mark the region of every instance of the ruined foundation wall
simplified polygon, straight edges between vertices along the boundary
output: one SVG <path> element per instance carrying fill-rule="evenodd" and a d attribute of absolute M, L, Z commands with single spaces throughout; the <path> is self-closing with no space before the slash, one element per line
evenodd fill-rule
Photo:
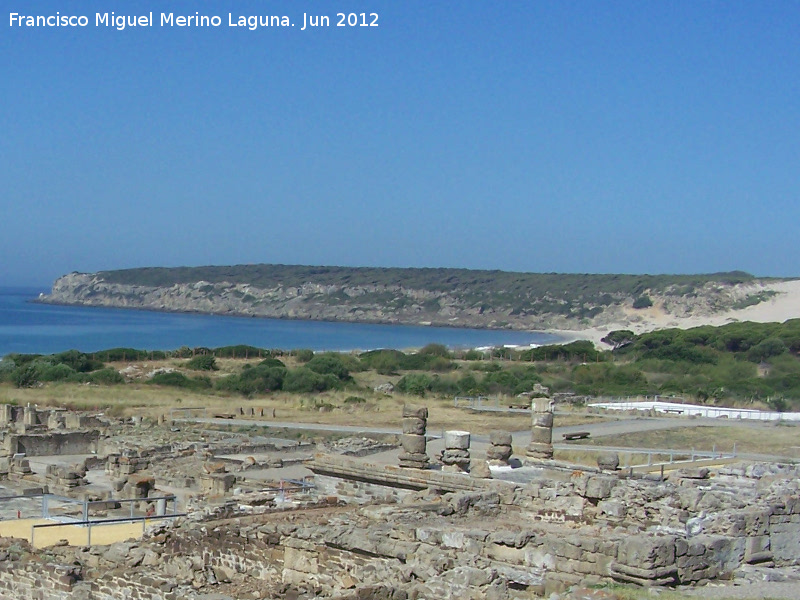
<path fill-rule="evenodd" d="M 542 475 L 527 485 L 509 488 L 494 480 L 479 480 L 429 471 L 403 472 L 410 480 L 396 479 L 394 469 L 360 465 L 350 467 L 348 461 L 338 458 L 318 457 L 314 464 L 323 465 L 328 474 L 317 478 L 324 490 L 360 503 L 373 499 L 409 496 L 418 491 L 417 485 L 425 483 L 428 489 L 443 489 L 459 481 L 467 487 L 459 495 L 498 493 L 498 511 L 520 510 L 533 529 L 516 537 L 508 532 L 459 531 L 453 524 L 440 530 L 428 528 L 419 541 L 421 554 L 445 556 L 455 550 L 475 555 L 470 560 L 493 560 L 524 568 L 543 568 L 545 579 L 557 585 L 613 579 L 645 585 L 689 584 L 711 580 L 730 573 L 745 564 L 800 565 L 800 499 L 797 493 L 797 474 L 793 467 L 725 467 L 712 478 L 706 469 L 677 472 L 667 482 L 656 476 L 628 478 L 606 473 L 543 468 Z"/>
<path fill-rule="evenodd" d="M 89 582 L 79 580 L 74 567 L 69 565 L 44 565 L 36 563 L 13 562 L 0 565 L 0 597 L 18 600 L 178 600 L 179 596 L 174 590 L 176 583 L 157 577 L 132 577 L 123 569 L 106 573 L 100 578 Z"/>
<path fill-rule="evenodd" d="M 180 583 L 189 584 L 196 580 L 205 581 L 211 574 L 216 580 L 230 579 L 235 573 L 243 574 L 266 581 L 279 579 L 284 559 L 284 549 L 279 545 L 284 533 L 295 528 L 282 529 L 275 525 L 262 525 L 260 526 L 235 526 L 215 529 L 210 531 L 194 529 L 184 532 L 173 532 L 165 546 L 165 551 L 162 555 L 165 567 L 165 572 L 178 579 Z"/>
<path fill-rule="evenodd" d="M 62 600 L 79 599 L 82 597 L 75 594 L 74 584 L 75 578 L 70 567 L 63 567 L 33 563 L 22 564 L 17 562 L 2 562 L 0 566 L 0 597 L 24 600 L 41 600 L 45 598 L 49 600 Z M 84 593 L 89 590 L 85 588 Z"/>
<path fill-rule="evenodd" d="M 99 433 L 96 429 L 92 431 L 54 432 L 44 434 L 16 435 L 10 435 L 5 439 L 6 450 L 9 454 L 22 453 L 29 457 L 38 456 L 81 454 L 88 454 L 96 451 Z"/>

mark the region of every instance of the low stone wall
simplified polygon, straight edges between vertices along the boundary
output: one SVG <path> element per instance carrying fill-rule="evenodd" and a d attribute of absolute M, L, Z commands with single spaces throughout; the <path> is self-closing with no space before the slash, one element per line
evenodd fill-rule
<path fill-rule="evenodd" d="M 326 455 L 316 455 L 313 460 L 305 465 L 315 474 L 314 483 L 319 493 L 325 495 L 336 495 L 346 501 L 361 503 L 380 501 L 400 501 L 412 493 L 429 489 L 433 489 L 443 492 L 494 490 L 502 490 L 510 494 L 516 486 L 510 483 L 494 480 L 475 479 L 458 474 L 429 470 L 400 468 L 392 465 L 385 466 L 359 462 L 345 457 Z"/>
<path fill-rule="evenodd" d="M 100 578 L 91 582 L 86 600 L 177 600 L 184 596 L 176 590 L 175 582 L 157 577 L 133 577 L 128 573 L 121 569 L 105 574 Z"/>
<path fill-rule="evenodd" d="M 81 595 L 76 595 L 75 584 L 77 579 L 74 567 L 2 561 L 0 565 L 0 597 L 24 600 L 61 600 L 80 599 Z M 84 589 L 83 594 L 87 593 L 89 589 Z M 85 594 L 82 598 L 91 598 Z"/>
<path fill-rule="evenodd" d="M 29 457 L 38 456 L 64 455 L 75 454 L 88 454 L 96 451 L 99 432 L 98 430 L 85 431 L 55 432 L 36 434 L 8 435 L 4 441 L 5 451 L 9 454 L 22 453 Z"/>

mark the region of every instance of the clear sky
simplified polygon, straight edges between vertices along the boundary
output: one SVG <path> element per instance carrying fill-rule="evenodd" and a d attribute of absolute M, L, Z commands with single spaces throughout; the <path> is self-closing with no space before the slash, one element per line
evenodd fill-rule
<path fill-rule="evenodd" d="M 696 273 L 740 269 L 759 275 L 800 276 L 800 2 L 677 2 L 349 0 L 236 1 L 49 1 L 0 0 L 0 285 L 47 284 L 64 272 L 151 266 L 258 263 L 484 268 L 539 272 Z M 10 13 L 49 15 L 87 15 L 88 27 L 11 27 Z M 295 27 L 230 28 L 227 15 L 288 15 Z M 220 15 L 220 27 L 161 27 L 160 13 Z M 97 11 L 128 15 L 154 14 L 153 27 L 95 27 Z M 378 13 L 378 27 L 336 27 L 336 12 Z M 330 16 L 331 26 L 301 30 L 305 14 Z"/>

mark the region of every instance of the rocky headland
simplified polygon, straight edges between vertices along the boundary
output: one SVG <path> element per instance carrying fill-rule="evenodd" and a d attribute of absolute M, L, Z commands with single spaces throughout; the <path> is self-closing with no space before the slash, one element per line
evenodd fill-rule
<path fill-rule="evenodd" d="M 379 269 L 332 267 L 296 267 L 277 265 L 247 265 L 240 267 L 210 267 L 165 269 L 136 269 L 90 273 L 71 273 L 56 280 L 50 292 L 37 300 L 45 303 L 291 319 L 528 330 L 566 330 L 587 332 L 586 338 L 616 328 L 631 328 L 639 332 L 661 327 L 694 325 L 748 318 L 747 314 L 800 292 L 797 281 L 758 279 L 743 273 L 691 276 L 571 275 L 513 273 L 451 269 Z M 778 315 L 771 320 L 782 320 L 798 314 Z"/>

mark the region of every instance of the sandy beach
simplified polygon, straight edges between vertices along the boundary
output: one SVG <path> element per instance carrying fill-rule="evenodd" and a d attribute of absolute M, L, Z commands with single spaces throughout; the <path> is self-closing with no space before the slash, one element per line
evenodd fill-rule
<path fill-rule="evenodd" d="M 705 325 L 718 326 L 740 321 L 763 322 L 783 322 L 787 320 L 800 317 L 800 280 L 764 284 L 759 287 L 760 291 L 773 291 L 777 294 L 771 298 L 756 305 L 737 310 L 731 310 L 712 315 L 696 315 L 685 317 L 668 314 L 657 302 L 653 307 L 637 310 L 629 309 L 630 320 L 621 320 L 601 326 L 579 330 L 561 330 L 548 332 L 561 336 L 565 343 L 577 340 L 592 340 L 598 347 L 609 349 L 600 340 L 612 330 L 628 329 L 638 334 L 660 329 L 671 328 L 685 329 Z"/>

